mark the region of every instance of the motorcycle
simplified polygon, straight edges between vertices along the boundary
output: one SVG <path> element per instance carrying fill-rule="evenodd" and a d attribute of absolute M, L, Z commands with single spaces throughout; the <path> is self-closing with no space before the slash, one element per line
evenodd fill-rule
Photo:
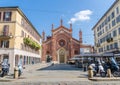
<path fill-rule="evenodd" d="M 102 68 L 103 69 L 99 68 L 100 64 L 99 66 L 95 66 L 93 69 L 93 76 L 94 76 L 98 75 L 96 74 L 99 73 L 101 77 L 106 77 L 106 72 L 105 72 L 103 67 L 101 65 Z"/>
<path fill-rule="evenodd" d="M 3 76 L 8 75 L 9 69 L 10 68 L 2 68 L 1 77 L 5 77 Z"/>
<path fill-rule="evenodd" d="M 114 57 L 110 58 L 111 64 L 110 62 L 109 68 L 111 69 L 111 73 L 112 73 L 114 77 L 119 77 L 120 75 L 120 70 L 118 65 L 114 58 L 112 58 Z"/>
<path fill-rule="evenodd" d="M 104 70 L 105 72 L 101 74 L 106 75 L 107 75 L 107 70 L 110 69 L 112 74 L 113 74 L 114 77 L 116 77 L 120 76 L 119 66 L 118 65 L 113 57 L 109 58 L 109 61 L 105 63 L 104 62 L 103 68 L 104 66 Z"/>
<path fill-rule="evenodd" d="M 2 63 L 2 68 L 1 77 L 3 77 L 9 73 L 9 69 L 10 65 L 8 62 L 8 59 L 4 59 Z"/>

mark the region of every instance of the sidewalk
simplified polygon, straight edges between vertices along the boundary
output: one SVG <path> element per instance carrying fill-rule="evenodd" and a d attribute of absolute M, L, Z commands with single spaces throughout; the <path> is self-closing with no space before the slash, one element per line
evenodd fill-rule
<path fill-rule="evenodd" d="M 107 84 L 111 82 L 111 83 L 115 83 L 115 82 L 118 84 L 114 84 L 115 85 L 119 85 L 120 78 L 118 77 L 119 78 L 110 77 L 112 78 L 104 77 L 106 78 L 98 77 L 94 77 L 90 79 L 89 80 L 87 76 L 87 72 L 88 71 L 84 72 L 81 70 L 76 70 L 72 71 L 71 69 L 71 71 L 67 70 L 39 70 L 42 68 L 49 68 L 53 67 L 51 68 L 55 67 L 50 65 L 52 64 L 48 63 L 49 64 L 43 63 L 45 64 L 41 63 L 40 64 L 36 64 L 27 66 L 26 67 L 23 72 L 23 73 L 19 79 L 14 79 L 13 77 L 13 73 L 9 75 L 4 77 L 5 78 L 0 78 L 0 85 L 9 85 L 7 84 L 16 85 L 35 85 L 33 84 L 38 85 L 113 85 L 113 84 Z"/>
<path fill-rule="evenodd" d="M 10 82 L 20 79 L 25 79 L 26 75 L 27 77 L 26 73 L 30 72 L 36 69 L 37 68 L 43 68 L 51 65 L 51 63 L 38 63 L 38 64 L 26 65 L 24 70 L 23 68 L 23 74 L 19 77 L 21 78 L 15 79 L 14 78 L 14 71 L 10 71 L 8 75 L 3 77 L 0 77 L 0 82 Z"/>

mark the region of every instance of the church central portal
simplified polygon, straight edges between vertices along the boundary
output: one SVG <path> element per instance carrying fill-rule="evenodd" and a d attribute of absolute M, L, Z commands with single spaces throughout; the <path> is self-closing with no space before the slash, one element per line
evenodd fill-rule
<path fill-rule="evenodd" d="M 59 58 L 59 63 L 65 63 L 65 50 L 64 49 L 60 49 L 59 52 L 58 56 Z"/>

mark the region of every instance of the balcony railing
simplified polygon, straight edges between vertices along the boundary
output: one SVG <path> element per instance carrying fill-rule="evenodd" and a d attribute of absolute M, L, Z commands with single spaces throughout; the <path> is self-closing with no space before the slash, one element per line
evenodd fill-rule
<path fill-rule="evenodd" d="M 113 38 L 108 38 L 107 41 L 109 43 L 113 41 Z"/>
<path fill-rule="evenodd" d="M 10 39 L 11 37 L 11 33 L 1 32 L 0 35 L 0 39 L 4 40 L 5 39 Z"/>

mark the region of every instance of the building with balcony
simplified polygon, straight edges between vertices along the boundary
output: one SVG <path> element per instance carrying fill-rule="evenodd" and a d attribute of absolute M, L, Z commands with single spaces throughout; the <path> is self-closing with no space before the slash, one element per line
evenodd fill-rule
<path fill-rule="evenodd" d="M 41 37 L 37 30 L 36 29 L 28 19 L 25 15 L 20 9 L 19 7 L 0 7 L 0 62 L 2 62 L 6 57 L 9 61 L 10 65 L 10 68 L 12 71 L 13 67 L 17 66 L 19 61 L 21 61 L 24 65 L 28 65 L 33 63 L 39 63 L 40 61 L 41 56 L 41 52 L 40 45 L 41 47 L 40 41 Z"/>
<path fill-rule="evenodd" d="M 94 39 L 95 49 L 97 53 L 119 53 L 120 49 L 120 0 L 116 0 L 113 4 L 101 18 L 92 29 L 94 32 Z"/>

